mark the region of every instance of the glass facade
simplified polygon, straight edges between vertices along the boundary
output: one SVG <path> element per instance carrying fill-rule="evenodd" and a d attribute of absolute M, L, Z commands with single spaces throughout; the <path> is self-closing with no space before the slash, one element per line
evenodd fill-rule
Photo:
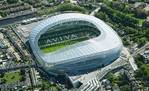
<path fill-rule="evenodd" d="M 83 74 L 84 73 L 89 72 L 105 65 L 107 65 L 113 61 L 117 58 L 118 58 L 123 46 L 121 40 L 114 30 L 111 28 L 101 20 L 96 18 L 92 16 L 82 14 L 74 13 L 67 13 L 65 14 L 57 15 L 47 19 L 48 20 L 43 21 L 40 25 L 33 29 L 32 33 L 30 34 L 29 41 L 33 52 L 35 56 L 38 60 L 41 66 L 48 69 L 53 68 L 60 70 L 62 69 L 71 75 Z M 54 38 L 62 34 L 67 34 L 76 33 L 84 31 L 83 34 L 84 36 L 84 33 L 89 31 L 91 33 L 95 35 L 95 37 L 89 39 L 72 45 L 58 50 L 53 52 L 47 53 L 46 54 L 41 51 L 39 46 L 40 44 L 39 40 L 40 41 L 48 39 Z M 53 43 L 50 39 L 48 44 Z M 51 36 L 48 35 L 50 34 Z"/>

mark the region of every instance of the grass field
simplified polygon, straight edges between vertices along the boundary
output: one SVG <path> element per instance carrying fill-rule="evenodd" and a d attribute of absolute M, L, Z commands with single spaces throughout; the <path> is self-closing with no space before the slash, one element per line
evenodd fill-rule
<path fill-rule="evenodd" d="M 6 82 L 7 84 L 16 82 L 20 80 L 21 78 L 20 71 L 17 71 L 13 72 L 5 73 L 4 77 L 3 78 Z"/>
<path fill-rule="evenodd" d="M 53 52 L 57 50 L 65 47 L 82 41 L 89 39 L 86 37 L 81 37 L 81 38 L 74 40 L 65 41 L 61 43 L 60 43 L 50 46 L 43 48 L 40 49 L 45 53 Z"/>

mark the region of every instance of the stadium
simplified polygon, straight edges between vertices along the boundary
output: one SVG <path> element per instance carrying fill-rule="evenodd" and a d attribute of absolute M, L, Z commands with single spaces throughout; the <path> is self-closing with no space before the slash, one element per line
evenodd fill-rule
<path fill-rule="evenodd" d="M 121 40 L 114 30 L 106 24 L 101 20 L 93 16 L 83 14 L 75 13 L 67 13 L 58 15 L 49 18 L 40 23 L 38 26 L 33 29 L 29 37 L 29 42 L 33 53 L 38 61 L 39 64 L 46 70 L 54 69 L 66 72 L 68 75 L 73 76 L 82 74 L 90 72 L 102 67 L 103 67 L 111 63 L 116 59 L 118 58 L 122 49 L 122 44 Z"/>

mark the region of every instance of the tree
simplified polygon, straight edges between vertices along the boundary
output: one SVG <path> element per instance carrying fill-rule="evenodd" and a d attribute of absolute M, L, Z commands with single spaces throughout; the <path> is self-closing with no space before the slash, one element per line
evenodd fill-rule
<path fill-rule="evenodd" d="M 133 91 L 131 90 L 129 85 L 125 85 L 120 87 L 120 91 Z"/>
<path fill-rule="evenodd" d="M 5 12 L 1 11 L 0 12 L 0 16 L 4 17 L 8 16 L 7 15 Z"/>
<path fill-rule="evenodd" d="M 124 3 L 117 1 L 113 1 L 111 4 L 112 9 L 113 8 L 121 11 L 122 9 L 123 11 L 125 7 L 125 3 Z"/>
<path fill-rule="evenodd" d="M 7 1 L 9 4 L 16 3 L 20 0 L 7 0 Z"/>
<path fill-rule="evenodd" d="M 146 37 L 143 37 L 139 39 L 138 44 L 139 47 L 143 46 L 146 42 L 147 41 Z"/>
<path fill-rule="evenodd" d="M 107 78 L 112 84 L 112 85 L 116 84 L 116 82 L 118 79 L 113 73 L 109 73 L 107 76 Z"/>
<path fill-rule="evenodd" d="M 55 0 L 46 0 L 50 3 L 51 3 L 55 2 Z"/>
<path fill-rule="evenodd" d="M 2 78 L 3 78 L 5 73 L 1 73 L 0 76 Z"/>
<path fill-rule="evenodd" d="M 115 10 L 110 7 L 106 6 L 102 6 L 101 9 L 101 10 L 107 14 L 110 19 L 114 22 L 123 24 L 125 26 L 135 27 L 136 28 L 139 23 L 139 22 L 140 21 L 135 18 L 125 14 L 126 13 L 123 13 L 119 11 Z"/>
<path fill-rule="evenodd" d="M 98 12 L 100 13 L 96 13 L 95 16 L 105 21 L 108 21 L 108 16 L 103 12 Z"/>
<path fill-rule="evenodd" d="M 134 13 L 135 13 L 136 17 L 145 19 L 148 15 L 149 13 L 149 11 L 148 13 L 145 9 L 139 8 L 137 8 Z"/>
<path fill-rule="evenodd" d="M 149 28 L 149 21 L 147 20 L 143 22 L 143 27 Z"/>

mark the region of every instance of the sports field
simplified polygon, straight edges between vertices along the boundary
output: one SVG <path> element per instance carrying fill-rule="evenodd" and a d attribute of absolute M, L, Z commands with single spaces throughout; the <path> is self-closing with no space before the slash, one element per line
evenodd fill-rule
<path fill-rule="evenodd" d="M 73 40 L 70 40 L 64 41 L 60 43 L 52 45 L 47 47 L 41 48 L 41 50 L 45 53 L 53 52 L 59 49 L 72 45 L 79 42 L 84 41 L 88 39 L 88 37 L 81 37 L 81 38 Z"/>

